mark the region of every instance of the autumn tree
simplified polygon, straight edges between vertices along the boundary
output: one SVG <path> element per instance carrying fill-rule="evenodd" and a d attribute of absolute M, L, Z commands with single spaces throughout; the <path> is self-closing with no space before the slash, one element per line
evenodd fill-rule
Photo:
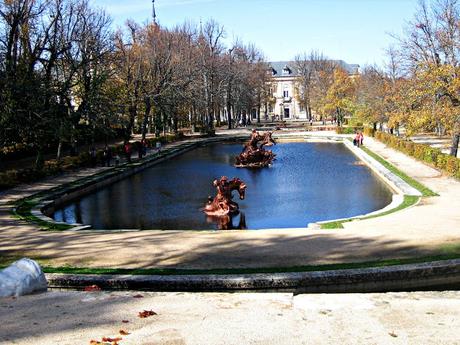
<path fill-rule="evenodd" d="M 458 86 L 460 49 L 459 41 L 460 33 L 460 19 L 459 2 L 455 0 L 438 0 L 429 5 L 422 0 L 414 20 L 410 22 L 407 35 L 399 39 L 401 50 L 411 77 L 413 81 L 411 91 L 413 106 L 413 111 L 408 118 L 407 125 L 409 129 L 432 128 L 433 124 L 437 126 L 442 126 L 452 136 L 451 155 L 456 156 L 460 139 L 460 102 Z"/>
<path fill-rule="evenodd" d="M 333 75 L 333 80 L 331 85 L 328 90 L 324 99 L 324 103 L 320 110 L 321 113 L 326 116 L 328 115 L 335 118 L 338 126 L 342 125 L 347 114 L 352 114 L 355 106 L 355 99 L 356 83 L 354 79 L 350 77 L 346 71 L 340 68 L 335 68 Z"/>

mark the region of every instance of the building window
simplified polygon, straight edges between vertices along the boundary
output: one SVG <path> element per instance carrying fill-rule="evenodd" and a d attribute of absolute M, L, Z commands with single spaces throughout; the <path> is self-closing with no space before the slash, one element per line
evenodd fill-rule
<path fill-rule="evenodd" d="M 291 73 L 291 69 L 290 71 L 289 67 L 285 66 L 282 71 L 282 74 L 285 75 L 290 75 Z"/>
<path fill-rule="evenodd" d="M 299 107 L 300 112 L 304 112 L 305 110 L 304 105 L 302 104 L 300 104 Z"/>
<path fill-rule="evenodd" d="M 273 108 L 271 104 L 269 104 L 268 107 L 268 112 L 271 113 L 273 112 Z"/>
<path fill-rule="evenodd" d="M 289 91 L 288 90 L 284 90 L 283 93 L 283 97 L 288 98 L 289 96 Z"/>

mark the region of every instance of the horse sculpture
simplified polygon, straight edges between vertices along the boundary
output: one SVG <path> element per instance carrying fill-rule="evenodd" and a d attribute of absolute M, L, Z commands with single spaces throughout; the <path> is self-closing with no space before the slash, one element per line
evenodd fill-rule
<path fill-rule="evenodd" d="M 239 212 L 239 219 L 237 223 L 235 225 L 233 222 L 234 219 L 237 219 L 238 215 L 228 215 L 219 217 L 215 216 L 207 216 L 207 221 L 210 223 L 214 223 L 216 224 L 218 229 L 221 230 L 242 230 L 247 229 L 245 214 L 243 212 Z"/>
<path fill-rule="evenodd" d="M 243 150 L 240 155 L 235 158 L 235 167 L 264 167 L 270 165 L 274 160 L 276 155 L 270 150 L 265 150 L 264 146 L 271 146 L 276 144 L 275 140 L 272 137 L 272 132 L 266 132 L 262 135 L 260 134 L 254 129 L 248 142 L 245 143 Z"/>
<path fill-rule="evenodd" d="M 241 200 L 243 200 L 245 197 L 246 184 L 238 178 L 234 178 L 230 181 L 225 175 L 220 178 L 213 181 L 213 185 L 217 188 L 217 194 L 214 198 L 210 197 L 208 198 L 208 202 L 203 210 L 208 216 L 223 217 L 229 215 L 238 213 L 239 206 L 236 202 L 232 201 L 232 193 L 235 189 L 237 191 Z"/>

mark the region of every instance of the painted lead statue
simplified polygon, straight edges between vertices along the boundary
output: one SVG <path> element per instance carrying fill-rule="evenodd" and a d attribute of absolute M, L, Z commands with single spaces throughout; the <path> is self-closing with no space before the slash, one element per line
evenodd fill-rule
<path fill-rule="evenodd" d="M 234 178 L 230 181 L 225 175 L 220 178 L 213 181 L 213 185 L 217 188 L 217 194 L 214 198 L 210 197 L 208 198 L 208 202 L 203 210 L 208 216 L 223 217 L 228 215 L 237 214 L 239 207 L 237 203 L 232 200 L 232 193 L 235 189 L 237 191 L 241 200 L 243 200 L 245 197 L 246 184 L 238 178 Z"/>
<path fill-rule="evenodd" d="M 272 132 L 266 132 L 262 135 L 253 128 L 249 141 L 245 143 L 243 150 L 240 155 L 235 158 L 235 167 L 246 167 L 255 168 L 264 167 L 270 165 L 274 160 L 276 155 L 270 150 L 265 149 L 266 146 L 271 146 L 276 144 L 275 140 L 272 137 Z"/>

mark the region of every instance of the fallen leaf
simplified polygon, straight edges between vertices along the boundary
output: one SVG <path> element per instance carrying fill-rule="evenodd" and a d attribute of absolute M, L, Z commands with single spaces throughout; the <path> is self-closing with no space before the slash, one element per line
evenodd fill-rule
<path fill-rule="evenodd" d="M 121 330 L 119 331 L 120 335 L 129 335 L 130 333 L 124 330 Z"/>
<path fill-rule="evenodd" d="M 131 321 L 127 320 L 122 320 L 122 323 L 128 323 Z"/>
<path fill-rule="evenodd" d="M 138 295 L 134 295 L 133 298 L 143 298 L 144 296 L 140 294 L 136 294 Z"/>
<path fill-rule="evenodd" d="M 113 342 L 109 342 L 106 340 L 104 340 L 104 339 L 108 339 L 107 338 L 103 338 L 103 339 L 102 341 L 91 340 L 90 343 L 90 345 L 118 345 L 118 342 L 117 341 Z"/>
<path fill-rule="evenodd" d="M 104 342 L 117 342 L 122 340 L 122 338 L 121 337 L 113 338 L 107 337 L 103 337 L 102 340 Z"/>
<path fill-rule="evenodd" d="M 92 285 L 90 286 L 86 286 L 84 289 L 84 291 L 88 292 L 97 291 L 101 291 L 101 288 L 96 285 Z"/>
<path fill-rule="evenodd" d="M 142 311 L 144 312 L 139 312 L 139 317 L 142 318 L 146 318 L 150 316 L 157 315 L 157 313 L 151 310 L 147 311 L 147 310 Z"/>
<path fill-rule="evenodd" d="M 393 337 L 398 337 L 397 334 L 396 334 L 393 332 L 389 332 L 389 335 Z"/>

